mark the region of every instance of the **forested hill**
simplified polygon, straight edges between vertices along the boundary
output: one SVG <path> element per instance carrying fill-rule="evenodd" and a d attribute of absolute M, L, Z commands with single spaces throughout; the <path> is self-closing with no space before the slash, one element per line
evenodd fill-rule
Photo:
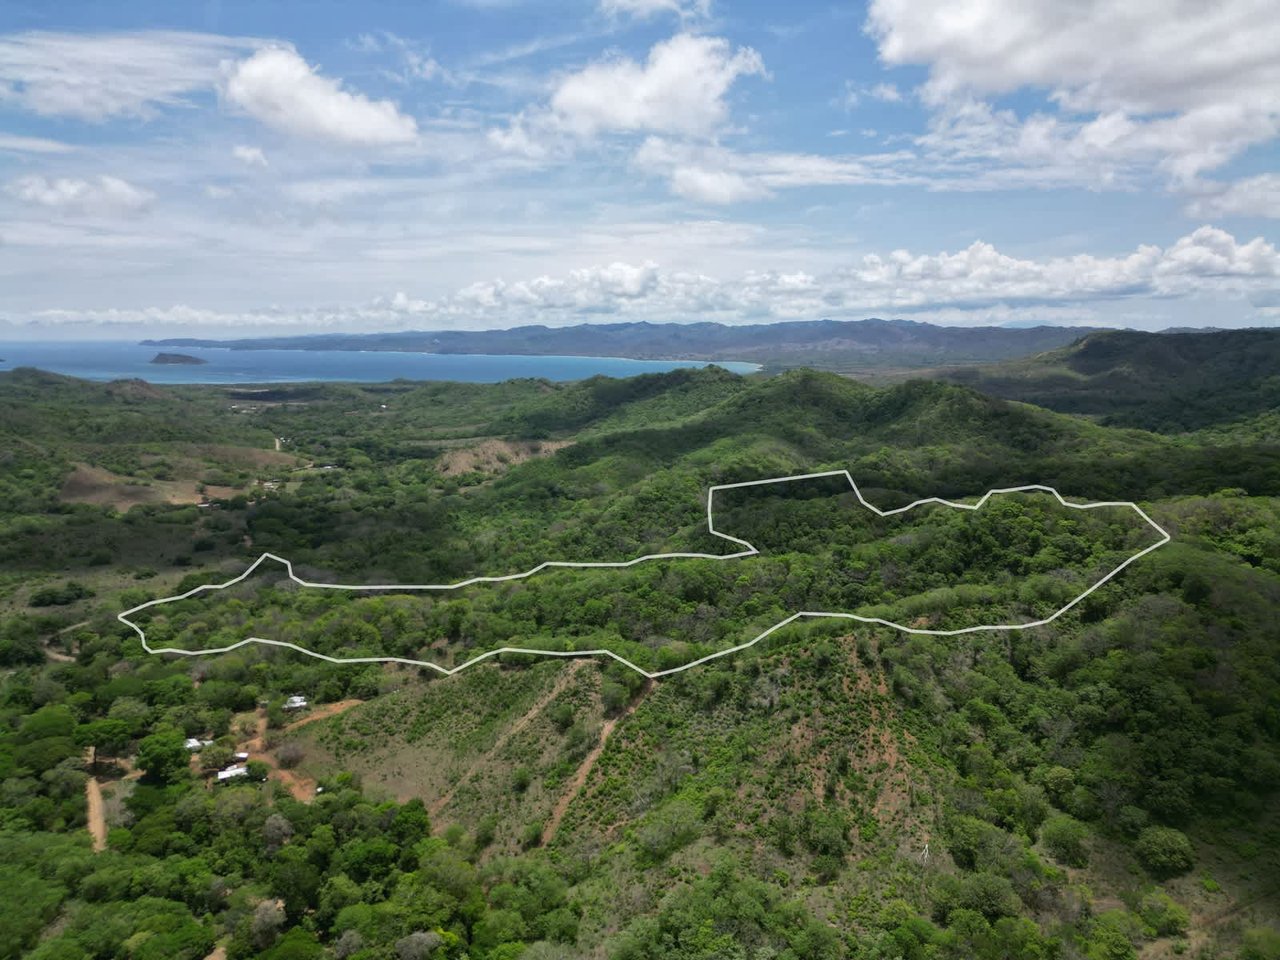
<path fill-rule="evenodd" d="M 1092 415 L 1107 423 L 1167 432 L 1179 432 L 1246 420 L 1280 410 L 1280 329 L 1251 329 L 1247 330 L 1176 333 L 1150 333 L 1130 331 L 1097 331 L 1069 345 L 1031 358 L 1009 361 L 994 366 L 946 371 L 944 378 L 995 396 L 1023 401 L 1063 412 Z"/>
<path fill-rule="evenodd" d="M 239 349 L 375 350 L 467 354 L 617 356 L 640 359 L 701 359 L 758 362 L 771 369 L 803 366 L 836 371 L 888 367 L 921 367 L 997 360 L 1031 354 L 1061 346 L 1080 336 L 1084 329 L 1046 326 L 1030 328 L 944 327 L 912 321 L 875 319 L 841 321 L 823 320 L 733 326 L 707 322 L 686 324 L 635 322 L 611 324 L 588 324 L 559 328 L 528 326 L 505 330 L 469 331 L 418 331 L 358 335 L 340 334 L 214 341 L 187 338 L 145 341 L 149 345 L 169 347 L 227 347 Z"/>
<path fill-rule="evenodd" d="M 138 382 L 88 384 L 26 370 L 0 375 L 0 883 L 0 960 L 568 960 L 1060 960 L 1275 959 L 1280 847 L 1280 448 L 1202 433 L 1176 437 L 1107 426 L 939 382 L 912 381 L 883 389 L 813 370 L 744 378 L 712 367 L 620 380 L 154 387 Z M 829 619 L 790 624 L 756 645 L 654 683 L 607 659 L 494 658 L 445 679 L 404 664 L 332 663 L 256 645 L 209 657 L 150 656 L 116 613 L 240 575 L 264 551 L 289 558 L 314 583 L 436 583 L 527 569 L 547 559 L 624 559 L 664 549 L 724 550 L 705 533 L 707 485 L 847 467 L 871 502 L 890 508 L 930 494 L 973 496 L 993 486 L 1048 482 L 1073 499 L 1134 500 L 1174 536 L 1050 624 L 1016 632 L 927 637 Z M 624 569 L 546 571 L 527 579 L 434 594 L 298 589 L 268 563 L 240 584 L 145 611 L 150 642 L 195 651 L 262 636 L 342 658 L 394 656 L 449 664 L 505 644 L 546 651 L 608 649 L 655 669 L 740 643 L 796 610 L 870 611 L 924 629 L 1039 619 L 1153 538 L 1126 510 L 1068 511 L 1043 494 L 998 496 L 977 512 L 930 507 L 882 521 L 856 503 L 846 483 L 821 481 L 739 490 L 717 501 L 716 526 L 759 545 L 752 559 L 647 561 Z M 249 756 L 239 777 L 216 780 L 238 752 Z"/>

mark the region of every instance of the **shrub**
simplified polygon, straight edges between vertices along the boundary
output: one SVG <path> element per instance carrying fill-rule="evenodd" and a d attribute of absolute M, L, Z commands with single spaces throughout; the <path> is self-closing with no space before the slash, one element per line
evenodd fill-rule
<path fill-rule="evenodd" d="M 1145 868 L 1154 875 L 1161 877 L 1173 876 L 1190 871 L 1194 861 L 1194 851 L 1188 838 L 1181 831 L 1166 827 L 1149 827 L 1141 832 L 1135 844 L 1135 852 Z"/>
<path fill-rule="evenodd" d="M 1055 860 L 1073 867 L 1084 867 L 1088 861 L 1088 853 L 1084 843 L 1089 833 L 1084 824 L 1067 815 L 1058 815 L 1048 819 L 1042 827 L 1041 838 L 1046 849 Z"/>
<path fill-rule="evenodd" d="M 290 769 L 298 765 L 305 756 L 305 749 L 299 742 L 291 740 L 282 744 L 276 752 L 278 763 L 282 768 Z"/>
<path fill-rule="evenodd" d="M 94 596 L 94 592 L 84 585 L 73 580 L 60 587 L 47 587 L 36 590 L 30 596 L 29 605 L 33 607 L 41 607 L 70 604 L 82 599 Z"/>
<path fill-rule="evenodd" d="M 1143 897 L 1138 906 L 1138 915 L 1156 936 L 1167 936 L 1180 935 L 1186 931 L 1189 921 L 1188 912 L 1163 892 L 1154 892 Z"/>

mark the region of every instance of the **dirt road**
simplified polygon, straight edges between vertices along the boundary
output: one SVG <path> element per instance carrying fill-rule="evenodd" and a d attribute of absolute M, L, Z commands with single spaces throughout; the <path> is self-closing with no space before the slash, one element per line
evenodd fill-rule
<path fill-rule="evenodd" d="M 94 852 L 99 853 L 105 850 L 107 845 L 107 827 L 105 821 L 104 802 L 100 786 L 96 778 L 90 776 L 86 781 L 86 790 L 88 829 L 92 838 Z"/>
<path fill-rule="evenodd" d="M 335 716 L 363 703 L 365 701 L 358 699 L 348 699 L 319 706 L 302 718 L 283 727 L 283 732 L 289 732 L 313 722 Z"/>

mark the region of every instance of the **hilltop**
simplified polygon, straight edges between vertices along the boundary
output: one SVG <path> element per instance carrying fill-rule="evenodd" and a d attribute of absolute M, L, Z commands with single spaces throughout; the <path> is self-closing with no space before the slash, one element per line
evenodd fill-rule
<path fill-rule="evenodd" d="M 1280 409 L 1280 328 L 1225 331 L 1147 333 L 1131 331 L 1093 332 L 1070 345 L 1032 357 L 994 365 L 944 372 L 941 377 L 994 396 L 1027 402 L 1062 412 L 1089 415 L 1106 424 L 1128 426 L 1173 433 L 1244 420 Z"/>

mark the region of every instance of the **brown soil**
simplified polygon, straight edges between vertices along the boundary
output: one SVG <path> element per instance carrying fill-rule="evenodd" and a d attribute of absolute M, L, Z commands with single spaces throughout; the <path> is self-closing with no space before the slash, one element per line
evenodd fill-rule
<path fill-rule="evenodd" d="M 441 456 L 440 473 L 446 476 L 454 476 L 472 472 L 499 473 L 517 464 L 536 457 L 547 456 L 569 445 L 570 441 L 509 441 L 497 439 L 488 439 L 472 446 L 448 451 Z"/>
<path fill-rule="evenodd" d="M 46 656 L 51 660 L 58 662 L 76 662 L 76 658 L 72 656 L 53 649 L 49 646 L 49 642 L 55 637 L 63 636 L 73 631 L 89 625 L 91 621 L 88 620 L 70 625 L 59 630 L 46 643 L 45 648 Z"/>
<path fill-rule="evenodd" d="M 91 837 L 94 852 L 99 853 L 105 850 L 107 845 L 107 829 L 103 796 L 97 779 L 91 775 L 86 781 L 87 825 Z M 92 746 L 86 753 L 86 764 L 92 768 L 95 756 Z"/>
<path fill-rule="evenodd" d="M 205 495 L 197 491 L 197 481 L 151 481 L 145 485 L 103 469 L 80 463 L 65 480 L 59 494 L 61 501 L 112 507 L 123 512 L 136 505 L 151 503 L 188 504 L 201 503 L 206 498 L 228 498 L 236 493 L 231 487 L 206 487 Z"/>
<path fill-rule="evenodd" d="M 259 709 L 255 716 L 255 732 L 253 736 L 241 742 L 237 747 L 237 751 L 249 753 L 249 761 L 261 761 L 269 767 L 268 779 L 283 784 L 299 802 L 311 802 L 316 796 L 317 781 L 295 771 L 280 768 L 274 755 L 265 750 L 265 741 L 268 724 L 265 710 Z M 287 731 L 312 720 L 321 719 L 321 709 L 283 729 Z M 349 707 L 361 701 L 344 701 Z M 339 704 L 330 704 L 331 708 Z"/>
<path fill-rule="evenodd" d="M 286 770 L 273 766 L 268 777 L 284 785 L 295 799 L 301 802 L 310 802 L 315 798 L 317 785 L 315 781 L 291 770 Z M 273 762 L 272 758 L 266 755 L 251 756 L 251 759 L 261 759 L 269 764 Z"/>
<path fill-rule="evenodd" d="M 361 699 L 348 699 L 319 706 L 302 718 L 287 725 L 283 728 L 283 732 L 289 732 L 311 723 L 337 715 L 363 703 Z"/>
<path fill-rule="evenodd" d="M 572 802 L 585 785 L 587 780 L 603 752 L 610 736 L 619 723 L 634 712 L 644 698 L 653 689 L 654 683 L 650 678 L 621 713 L 616 717 L 606 720 L 601 729 L 599 739 L 596 745 L 585 758 L 554 807 L 543 831 L 541 842 L 544 846 L 550 843 L 554 838 L 560 823 Z"/>
<path fill-rule="evenodd" d="M 571 662 L 568 668 L 561 673 L 548 691 L 537 700 L 526 713 L 503 732 L 488 751 L 481 757 L 463 774 L 457 778 L 451 787 L 430 806 L 429 815 L 434 818 L 451 802 L 457 791 L 514 737 L 518 734 L 558 696 L 566 689 L 576 673 L 587 663 L 580 659 Z"/>

